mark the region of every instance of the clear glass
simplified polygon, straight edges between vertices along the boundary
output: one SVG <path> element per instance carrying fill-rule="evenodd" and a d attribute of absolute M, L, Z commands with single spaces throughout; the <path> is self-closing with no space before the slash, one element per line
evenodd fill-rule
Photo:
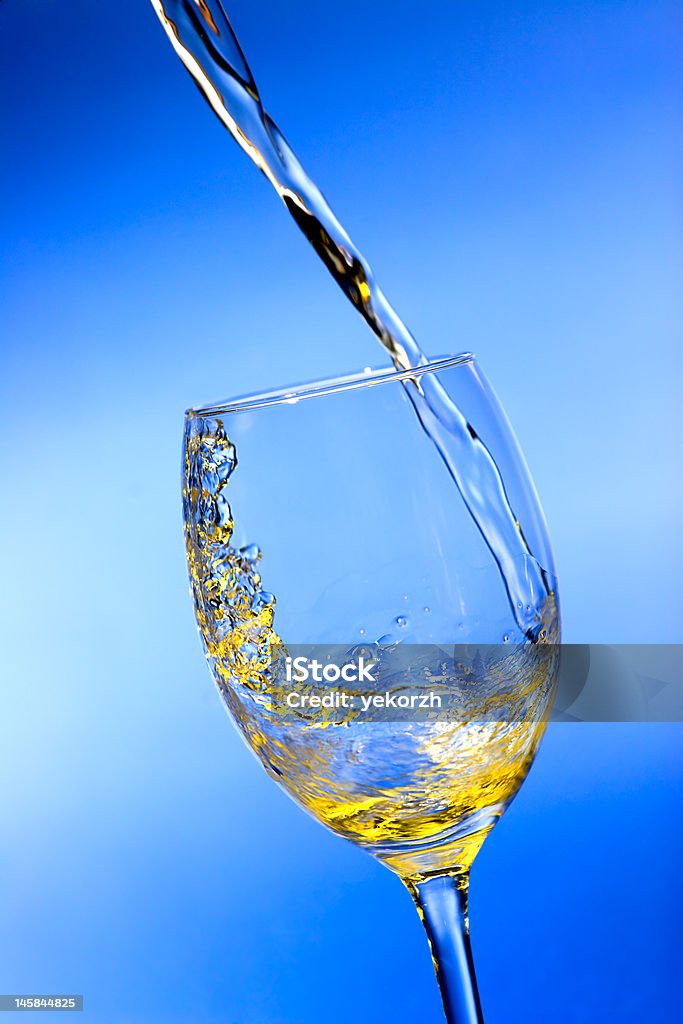
<path fill-rule="evenodd" d="M 186 416 L 183 493 L 188 563 L 198 625 L 218 690 L 244 738 L 273 779 L 323 824 L 366 849 L 403 878 L 425 923 L 449 1024 L 482 1021 L 469 943 L 467 897 L 470 866 L 483 841 L 514 796 L 530 766 L 543 733 L 544 714 L 552 696 L 554 666 L 533 677 L 539 696 L 532 716 L 506 721 L 477 716 L 467 721 L 346 721 L 342 728 L 305 717 L 277 717 L 268 701 L 272 650 L 294 644 L 334 644 L 354 650 L 359 646 L 508 644 L 519 651 L 539 643 L 520 633 L 502 573 L 436 448 L 418 422 L 406 390 L 435 381 L 442 387 L 474 428 L 496 464 L 519 527 L 548 584 L 542 611 L 542 642 L 559 642 L 559 611 L 552 553 L 538 497 L 509 423 L 473 356 L 465 354 L 434 361 L 409 371 L 377 370 L 190 410 Z"/>

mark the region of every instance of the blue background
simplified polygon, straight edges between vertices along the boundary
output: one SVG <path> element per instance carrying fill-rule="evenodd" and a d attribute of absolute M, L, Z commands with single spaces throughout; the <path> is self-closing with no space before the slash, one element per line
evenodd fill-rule
<path fill-rule="evenodd" d="M 179 511 L 179 452 L 182 412 L 191 403 L 381 363 L 379 350 L 258 175 L 211 115 L 173 54 L 149 4 L 4 0 L 0 7 L 2 270 L 0 289 L 1 606 L 0 833 L 0 991 L 83 991 L 89 1019 L 106 1024 L 173 1022 L 264 1024 L 439 1021 L 439 1003 L 419 922 L 396 878 L 307 818 L 264 776 L 226 719 L 200 654 L 187 593 Z M 680 223 L 675 4 L 661 2 L 409 3 L 381 0 L 354 8 L 336 1 L 235 2 L 229 8 L 269 108 L 375 267 L 386 290 L 429 352 L 476 350 L 515 426 L 544 501 L 560 569 L 567 641 L 681 642 L 680 445 Z M 679 1020 L 682 726 L 553 726 L 530 778 L 474 867 L 472 902 L 473 941 L 488 1022 Z"/>

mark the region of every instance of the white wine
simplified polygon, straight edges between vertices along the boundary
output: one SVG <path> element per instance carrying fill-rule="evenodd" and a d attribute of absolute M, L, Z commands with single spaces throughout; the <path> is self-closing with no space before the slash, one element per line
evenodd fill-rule
<path fill-rule="evenodd" d="M 416 879 L 449 867 L 465 873 L 487 834 L 523 781 L 540 741 L 553 684 L 556 625 L 553 601 L 549 598 L 542 614 L 546 644 L 523 645 L 548 654 L 530 662 L 519 655 L 521 644 L 509 648 L 507 672 L 512 685 L 499 695 L 480 700 L 465 720 L 382 722 L 349 716 L 343 726 L 318 716 L 279 713 L 272 689 L 281 685 L 272 668 L 285 643 L 276 628 L 276 597 L 265 589 L 260 570 L 261 553 L 255 545 L 239 550 L 232 546 L 234 523 L 228 496 L 230 479 L 237 465 L 237 454 L 219 419 L 190 416 L 184 449 L 184 504 L 188 561 L 198 623 L 208 659 L 222 696 L 245 738 L 273 778 L 312 815 L 339 834 L 370 850 L 406 878 Z M 494 716 L 496 698 L 505 714 Z"/>

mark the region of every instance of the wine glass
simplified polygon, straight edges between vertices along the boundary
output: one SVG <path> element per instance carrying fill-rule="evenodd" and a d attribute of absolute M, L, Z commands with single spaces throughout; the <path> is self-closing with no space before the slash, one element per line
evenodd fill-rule
<path fill-rule="evenodd" d="M 482 1020 L 469 942 L 467 896 L 470 867 L 483 841 L 514 796 L 529 769 L 542 736 L 556 676 L 559 617 L 553 559 L 538 499 L 510 425 L 473 356 L 465 354 L 429 362 L 408 371 L 382 369 L 233 400 L 186 413 L 183 493 L 188 565 L 198 626 L 218 690 L 245 740 L 268 772 L 301 806 L 333 831 L 363 847 L 400 876 L 413 896 L 429 938 L 448 1022 L 463 1024 Z M 453 700 L 446 715 L 341 712 L 341 716 L 289 705 L 283 698 L 282 658 L 295 646 L 367 657 L 381 682 L 397 678 L 382 669 L 402 655 L 402 681 L 430 669 L 429 679 Z M 501 483 L 497 489 L 517 532 L 507 560 L 490 538 L 500 509 L 490 509 L 491 526 L 471 513 L 426 425 L 429 417 L 415 415 L 416 397 L 434 394 L 452 403 Z M 527 585 L 529 605 L 510 600 Z M 437 662 L 448 671 L 431 672 Z"/>

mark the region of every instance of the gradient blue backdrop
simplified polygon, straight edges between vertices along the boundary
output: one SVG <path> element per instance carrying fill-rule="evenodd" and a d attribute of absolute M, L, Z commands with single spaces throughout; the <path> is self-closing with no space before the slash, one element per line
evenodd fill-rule
<path fill-rule="evenodd" d="M 179 444 L 183 409 L 191 403 L 381 362 L 380 352 L 257 174 L 220 128 L 174 56 L 148 3 L 6 0 L 0 4 L 2 271 L 0 286 L 1 605 L 0 836 L 0 991 L 83 991 L 89 1019 L 104 1024 L 317 1024 L 438 1022 L 440 1010 L 420 925 L 398 881 L 367 857 L 312 823 L 266 779 L 225 718 L 200 654 L 187 593 L 179 514 Z M 548 511 L 562 582 L 568 641 L 681 641 L 681 377 L 677 104 L 675 4 L 662 2 L 372 2 L 234 2 L 229 8 L 270 108 L 379 272 L 385 288 L 430 353 L 474 349 L 505 402 Z M 490 1024 L 679 1020 L 682 727 L 673 726 L 554 726 L 525 788 L 479 858 L 473 876 L 473 939 Z"/>

